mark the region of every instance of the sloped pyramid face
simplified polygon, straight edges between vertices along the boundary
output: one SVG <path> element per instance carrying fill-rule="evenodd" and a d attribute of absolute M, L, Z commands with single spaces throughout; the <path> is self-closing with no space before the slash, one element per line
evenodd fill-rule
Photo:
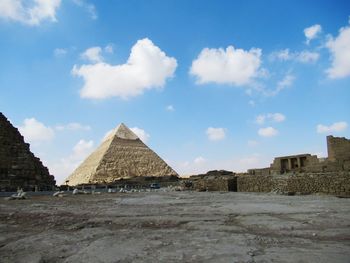
<path fill-rule="evenodd" d="M 120 124 L 102 143 L 67 179 L 66 181 L 68 185 L 89 184 L 110 183 L 121 178 L 126 178 L 138 176 L 169 176 L 173 175 L 178 176 L 176 172 L 169 166 L 154 152 L 149 148 L 127 127 L 123 124 Z"/>
<path fill-rule="evenodd" d="M 0 115 L 0 189 L 8 191 L 12 191 L 17 189 L 17 187 L 22 188 L 25 190 L 33 190 L 36 188 L 39 190 L 51 190 L 55 185 L 54 177 L 50 175 L 48 170 L 42 163 L 39 158 L 35 157 L 33 153 L 30 151 L 29 144 L 25 143 L 23 137 L 19 132 L 7 119 L 1 112 Z"/>

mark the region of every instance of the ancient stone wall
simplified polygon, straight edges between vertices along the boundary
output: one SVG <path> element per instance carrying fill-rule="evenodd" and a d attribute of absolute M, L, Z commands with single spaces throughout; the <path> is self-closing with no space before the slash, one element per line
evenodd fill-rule
<path fill-rule="evenodd" d="M 302 154 L 298 155 L 294 155 L 281 157 L 276 157 L 270 167 L 271 171 L 271 174 L 277 174 L 292 172 L 301 172 L 305 171 L 306 167 L 307 167 L 314 164 L 318 164 L 318 159 L 316 155 L 306 154 Z"/>
<path fill-rule="evenodd" d="M 236 177 L 232 178 L 218 178 L 215 177 L 211 178 L 203 178 L 193 181 L 193 189 L 199 191 L 237 191 L 237 181 Z"/>
<path fill-rule="evenodd" d="M 343 172 L 313 173 L 303 173 L 279 175 L 257 176 L 252 175 L 238 176 L 237 181 L 237 187 L 239 192 L 267 192 L 276 191 L 286 193 L 298 193 L 303 194 L 316 193 L 320 193 L 336 195 L 350 195 L 350 172 L 343 171 Z"/>
<path fill-rule="evenodd" d="M 327 136 L 328 157 L 329 162 L 330 161 L 334 161 L 336 160 L 341 161 L 350 160 L 350 140 L 347 139 L 343 137 L 339 137 Z"/>
<path fill-rule="evenodd" d="M 271 171 L 272 170 L 268 167 L 269 168 L 262 168 L 248 169 L 247 172 L 248 174 L 253 175 L 270 175 Z"/>
<path fill-rule="evenodd" d="M 0 113 L 0 190 L 5 191 L 14 191 L 19 187 L 25 190 L 51 190 L 55 185 L 54 177 L 50 175 L 48 170 L 42 163 L 39 158 L 35 157 L 33 153 L 30 152 L 29 144 L 25 143 L 23 137 L 16 128 L 12 126 L 12 125 L 2 113 Z"/>

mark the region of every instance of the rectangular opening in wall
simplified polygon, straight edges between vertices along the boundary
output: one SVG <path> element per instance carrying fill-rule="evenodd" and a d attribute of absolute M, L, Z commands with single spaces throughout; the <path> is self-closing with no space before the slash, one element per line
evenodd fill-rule
<path fill-rule="evenodd" d="M 307 158 L 305 157 L 301 157 L 300 160 L 300 165 L 301 167 L 305 167 L 307 164 Z"/>
<path fill-rule="evenodd" d="M 288 159 L 281 159 L 281 172 L 283 173 L 287 171 L 288 171 Z"/>
<path fill-rule="evenodd" d="M 298 168 L 298 163 L 297 158 L 291 158 L 291 168 L 294 169 Z"/>

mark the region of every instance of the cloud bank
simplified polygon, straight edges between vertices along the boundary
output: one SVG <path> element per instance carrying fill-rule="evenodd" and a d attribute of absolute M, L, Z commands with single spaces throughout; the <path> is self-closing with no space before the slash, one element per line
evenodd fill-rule
<path fill-rule="evenodd" d="M 348 126 L 347 122 L 343 121 L 341 122 L 337 122 L 332 124 L 328 126 L 324 125 L 321 124 L 317 125 L 317 132 L 320 133 L 327 133 L 340 132 L 346 130 Z"/>
<path fill-rule="evenodd" d="M 225 130 L 224 128 L 217 128 L 209 127 L 206 131 L 206 133 L 208 137 L 209 140 L 213 141 L 217 141 L 222 140 L 226 137 Z"/>
<path fill-rule="evenodd" d="M 0 0 L 0 18 L 7 20 L 20 22 L 31 26 L 35 26 L 40 25 L 41 22 L 47 20 L 54 22 L 57 21 L 56 17 L 56 13 L 61 3 L 61 0 L 34 0 L 29 3 L 25 0 Z"/>
<path fill-rule="evenodd" d="M 18 128 L 20 132 L 23 136 L 24 137 L 26 142 L 32 143 L 36 143 L 40 142 L 49 141 L 53 139 L 55 134 L 53 129 L 47 126 L 46 126 L 42 123 L 34 118 L 28 118 L 24 120 L 23 125 Z"/>
<path fill-rule="evenodd" d="M 322 30 L 322 27 L 318 24 L 316 24 L 314 25 L 304 29 L 304 34 L 306 38 L 306 44 L 309 44 L 311 40 L 315 39 L 319 34 Z"/>
<path fill-rule="evenodd" d="M 218 49 L 214 48 L 204 48 L 193 62 L 189 73 L 197 78 L 196 83 L 199 84 L 214 83 L 235 85 L 239 86 L 249 84 L 259 73 L 259 68 L 261 64 L 261 49 L 253 48 L 248 51 L 241 49 L 236 49 L 232 46 L 228 46 L 225 50 L 221 48 Z"/>
<path fill-rule="evenodd" d="M 332 66 L 326 70 L 328 77 L 332 79 L 342 78 L 350 76 L 350 26 L 348 26 L 340 29 L 337 37 L 335 38 L 331 37 L 326 44 L 326 46 L 331 54 Z"/>
<path fill-rule="evenodd" d="M 177 67 L 177 62 L 175 58 L 169 57 L 149 39 L 147 38 L 138 41 L 132 48 L 130 55 L 126 63 L 119 65 L 113 65 L 99 61 L 95 58 L 95 64 L 90 64 L 79 66 L 75 65 L 71 73 L 75 76 L 82 77 L 84 81 L 84 85 L 80 92 L 81 98 L 96 99 L 103 99 L 111 97 L 119 97 L 125 99 L 142 94 L 146 90 L 163 87 L 167 79 L 172 77 Z"/>
<path fill-rule="evenodd" d="M 278 130 L 274 129 L 276 128 L 271 127 L 267 127 L 265 128 L 261 128 L 258 130 L 258 134 L 263 137 L 272 137 L 278 135 Z"/>

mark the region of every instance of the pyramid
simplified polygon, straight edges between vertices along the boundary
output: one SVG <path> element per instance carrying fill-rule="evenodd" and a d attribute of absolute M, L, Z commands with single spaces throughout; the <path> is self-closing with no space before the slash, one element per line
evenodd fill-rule
<path fill-rule="evenodd" d="M 0 111 L 0 190 L 9 191 L 14 191 L 18 188 L 23 188 L 25 191 L 38 189 L 39 190 L 51 190 L 55 185 L 54 177 L 50 175 L 48 170 L 42 163 L 39 158 L 35 157 L 33 153 L 30 150 L 29 144 L 25 143 L 23 137 L 18 130 L 7 119 Z"/>
<path fill-rule="evenodd" d="M 122 178 L 128 178 L 140 176 L 153 176 L 157 177 L 166 176 L 178 176 L 178 174 L 169 166 L 154 152 L 137 137 L 127 126 L 122 123 L 111 133 L 91 155 L 87 157 L 81 165 L 66 179 L 66 183 L 69 185 L 110 183 Z"/>

